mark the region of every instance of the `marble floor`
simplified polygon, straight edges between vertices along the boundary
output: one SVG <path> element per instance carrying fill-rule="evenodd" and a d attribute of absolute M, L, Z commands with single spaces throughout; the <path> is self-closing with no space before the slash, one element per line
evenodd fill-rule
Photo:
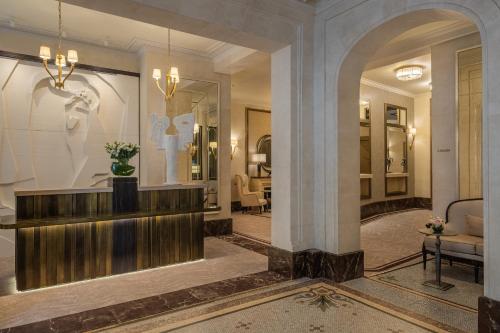
<path fill-rule="evenodd" d="M 455 284 L 455 288 L 443 293 L 421 286 L 424 280 L 434 275 L 432 261 L 425 272 L 417 260 L 371 276 L 338 284 L 323 280 L 300 279 L 291 281 L 278 274 L 267 271 L 267 246 L 263 243 L 234 235 L 206 240 L 207 260 L 199 262 L 52 288 L 0 297 L 0 333 L 23 332 L 171 332 L 365 332 L 477 332 L 477 299 L 482 293 L 482 284 L 474 284 L 472 267 L 456 264 L 451 267 L 443 262 L 443 279 Z"/>
<path fill-rule="evenodd" d="M 411 260 L 419 256 L 421 249 L 424 236 L 418 232 L 418 229 L 424 227 L 431 215 L 431 211 L 419 209 L 380 216 L 362 221 L 361 232 L 361 246 L 365 253 L 365 269 L 368 273 L 383 271 L 392 267 Z M 238 234 L 259 241 L 267 243 L 271 243 L 271 225 L 272 221 L 270 213 L 257 214 L 244 214 L 235 211 L 232 215 L 233 221 L 233 231 Z"/>
<path fill-rule="evenodd" d="M 234 212 L 231 216 L 233 220 L 233 232 L 255 240 L 271 244 L 271 213 L 267 212 L 260 214 L 257 213 L 253 214 L 249 213 L 243 214 L 240 212 Z"/>
<path fill-rule="evenodd" d="M 361 232 L 361 247 L 365 253 L 365 271 L 381 271 L 416 257 L 420 256 L 424 236 L 418 232 L 418 229 L 423 228 L 431 216 L 431 211 L 418 209 L 386 215 L 362 221 Z"/>
<path fill-rule="evenodd" d="M 16 326 L 71 314 L 153 296 L 185 289 L 229 279 L 250 275 L 267 270 L 267 257 L 263 255 L 217 238 L 207 238 L 205 244 L 206 260 L 116 276 L 24 292 L 18 292 L 0 297 L 0 328 Z M 10 274 L 13 274 L 13 267 L 10 267 Z"/>

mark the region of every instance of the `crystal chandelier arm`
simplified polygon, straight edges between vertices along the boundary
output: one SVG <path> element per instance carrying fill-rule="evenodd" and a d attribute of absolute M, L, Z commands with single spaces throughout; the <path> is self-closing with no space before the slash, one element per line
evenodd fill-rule
<path fill-rule="evenodd" d="M 48 62 L 45 58 L 43 61 L 43 63 L 44 67 L 47 72 L 54 81 L 55 84 L 57 81 L 56 79 L 50 71 L 48 67 Z"/>
<path fill-rule="evenodd" d="M 64 87 L 64 85 L 69 76 L 73 73 L 75 65 L 73 64 L 71 64 L 71 67 L 69 73 L 67 74 L 62 82 L 62 86 Z"/>

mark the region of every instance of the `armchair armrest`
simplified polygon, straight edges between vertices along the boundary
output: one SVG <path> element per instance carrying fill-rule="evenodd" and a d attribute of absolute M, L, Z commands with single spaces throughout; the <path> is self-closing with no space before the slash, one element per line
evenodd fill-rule
<path fill-rule="evenodd" d="M 243 207 L 251 207 L 260 206 L 259 201 L 258 192 L 248 192 L 250 193 L 243 194 L 240 199 Z"/>

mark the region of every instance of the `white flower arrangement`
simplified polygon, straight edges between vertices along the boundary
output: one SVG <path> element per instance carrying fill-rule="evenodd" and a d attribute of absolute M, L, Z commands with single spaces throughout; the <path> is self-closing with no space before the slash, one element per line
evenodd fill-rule
<path fill-rule="evenodd" d="M 110 154 L 111 159 L 120 160 L 128 160 L 138 154 L 140 150 L 140 146 L 132 143 L 118 142 L 116 141 L 112 143 L 106 143 L 105 147 L 106 151 Z"/>

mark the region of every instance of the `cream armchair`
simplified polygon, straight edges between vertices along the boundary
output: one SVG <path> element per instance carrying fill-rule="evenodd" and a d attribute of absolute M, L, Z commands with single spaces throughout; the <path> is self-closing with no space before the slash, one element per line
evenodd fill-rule
<path fill-rule="evenodd" d="M 249 178 L 245 173 L 244 175 L 235 175 L 237 190 L 238 188 L 238 192 L 240 199 L 241 205 L 243 209 L 243 212 L 247 211 L 249 207 L 259 207 L 260 212 L 262 212 L 262 208 L 268 203 L 264 198 L 263 192 L 249 192 Z"/>

